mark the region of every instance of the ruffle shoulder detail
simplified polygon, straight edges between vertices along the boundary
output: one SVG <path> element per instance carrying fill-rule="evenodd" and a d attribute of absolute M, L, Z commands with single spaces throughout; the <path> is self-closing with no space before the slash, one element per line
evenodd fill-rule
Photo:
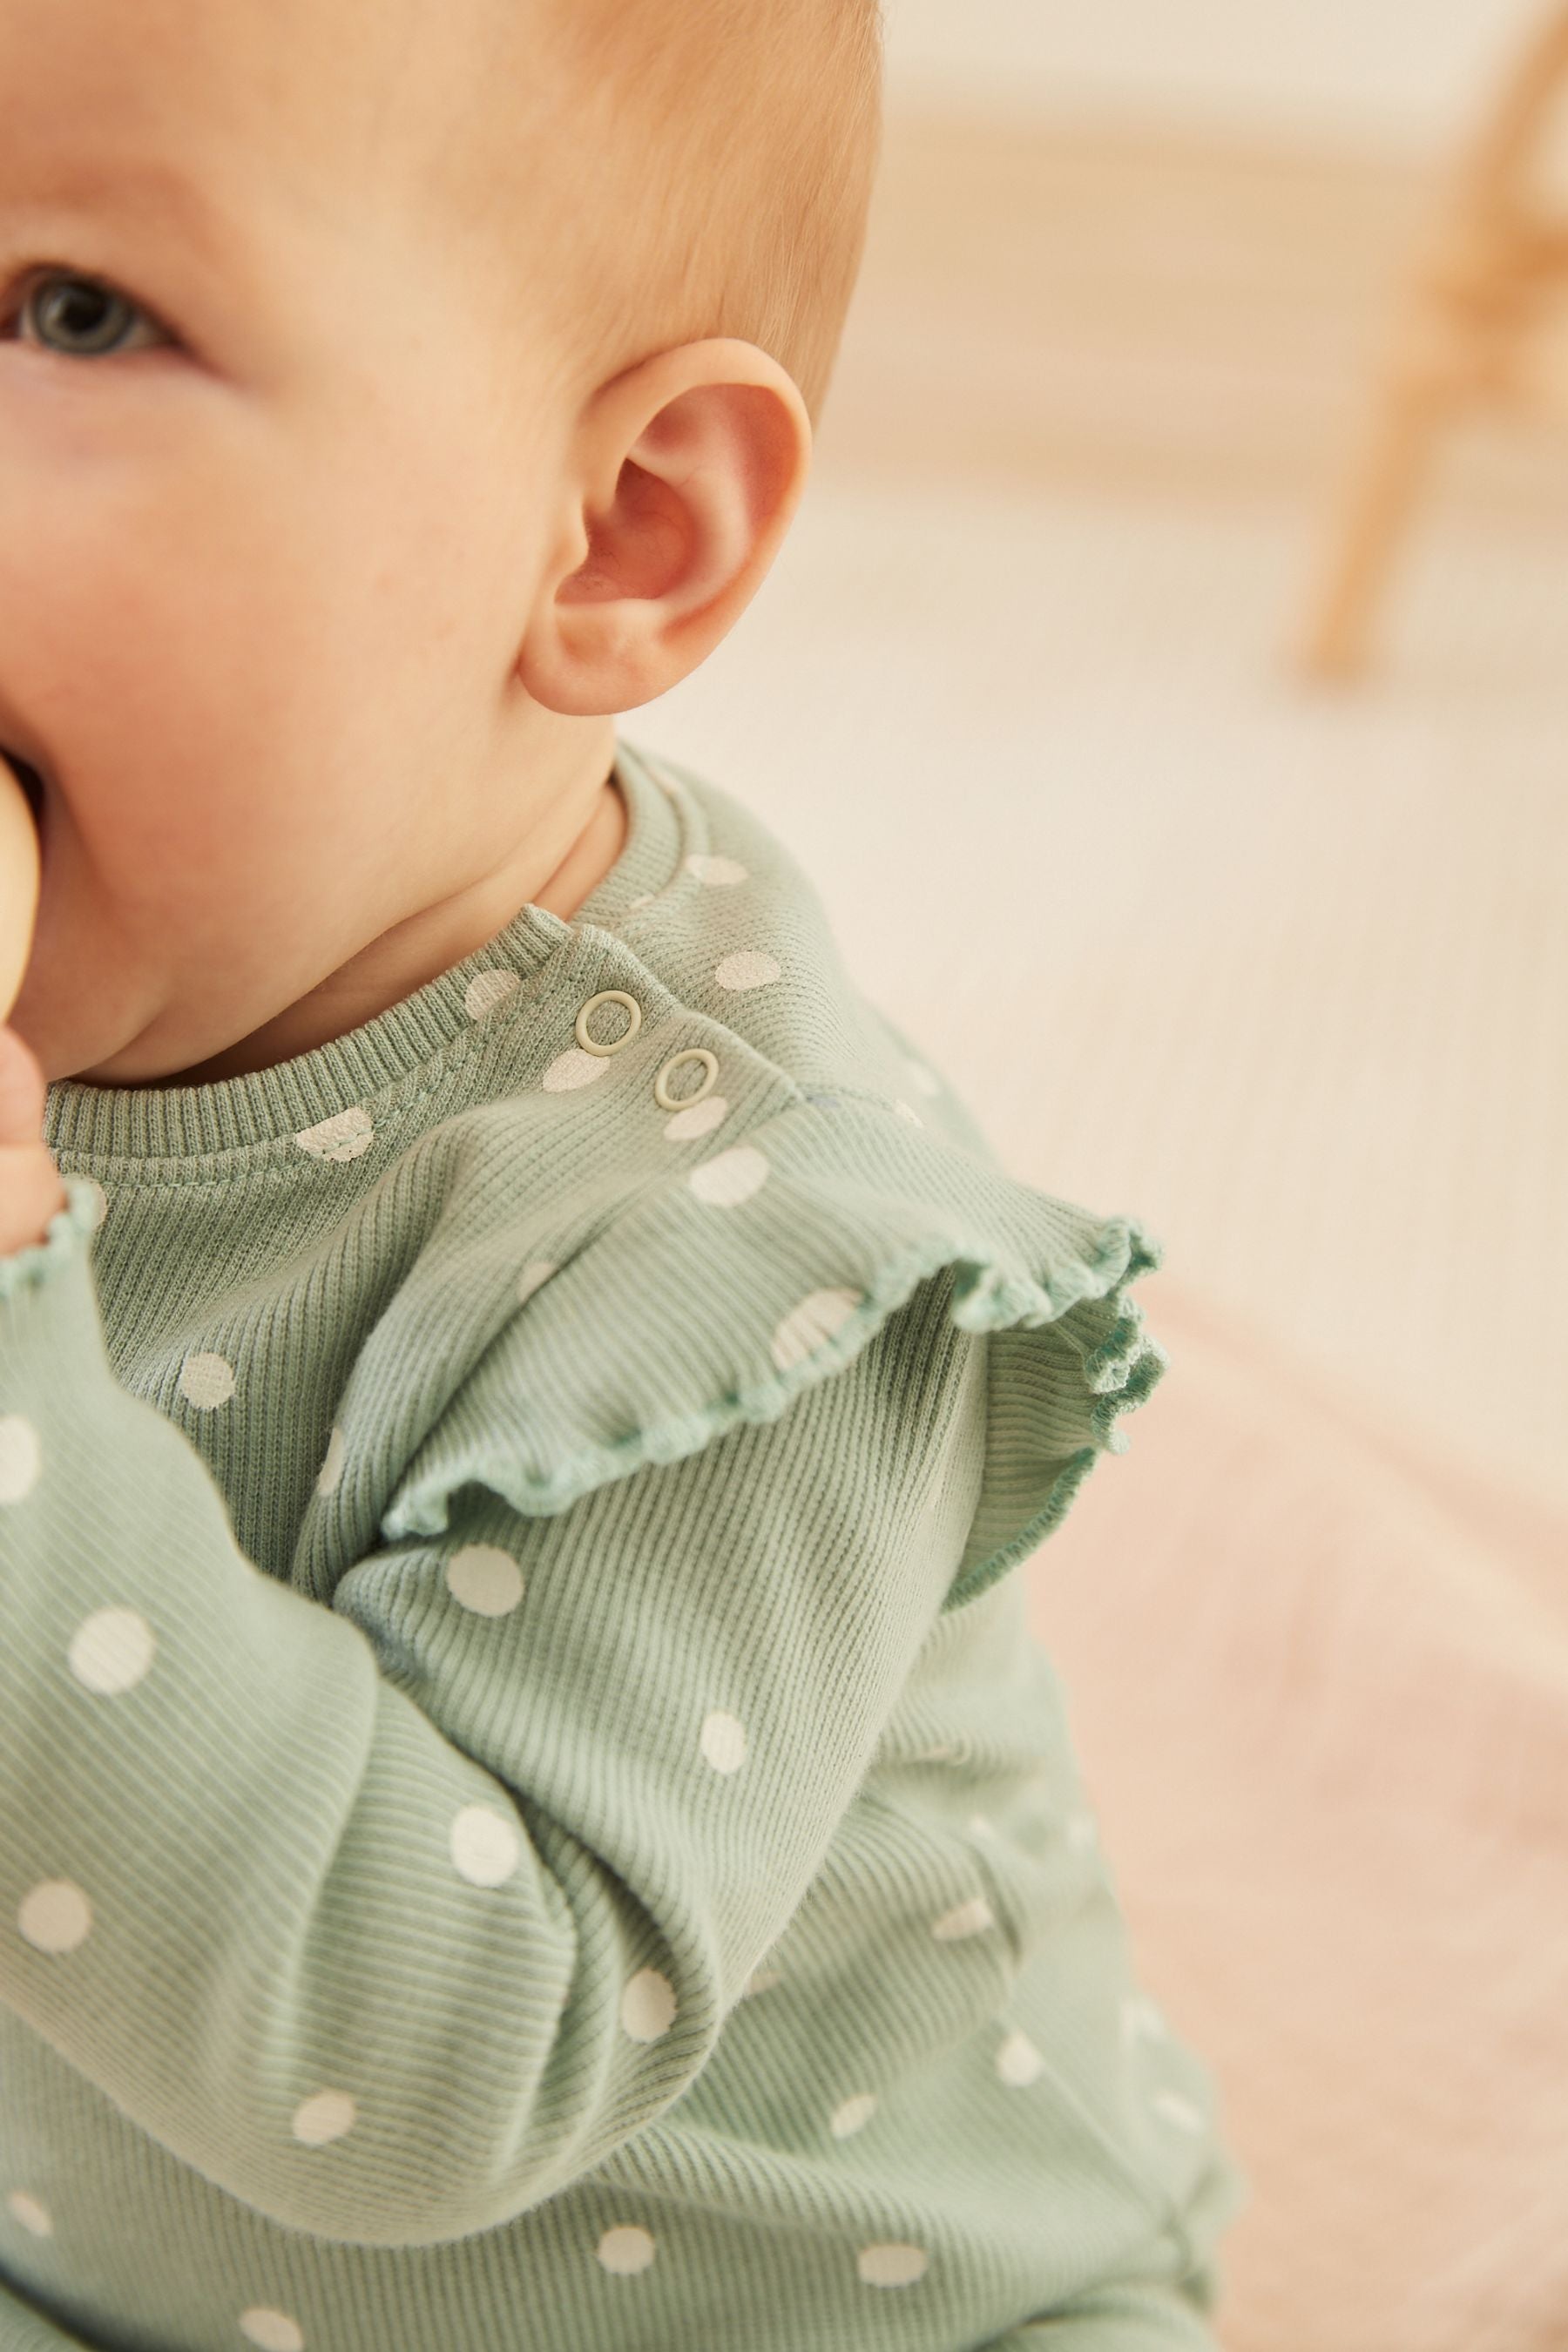
<path fill-rule="evenodd" d="M 1101 1216 L 1013 1179 L 1002 1168 L 879 1100 L 805 1096 L 731 1145 L 672 1174 L 662 1171 L 610 1205 L 587 1236 L 554 1243 L 547 1222 L 521 1211 L 517 1253 L 526 1295 L 415 1454 L 381 1521 L 388 1539 L 445 1532 L 452 1494 L 477 1481 L 527 1516 L 555 1516 L 587 1493 L 638 1470 L 695 1454 L 738 1423 L 773 1421 L 805 1390 L 848 1364 L 922 1284 L 952 1268 L 948 1311 L 958 1329 L 989 1336 L 985 1464 L 970 1537 L 943 1607 L 965 1604 L 1031 1553 L 1059 1523 L 1098 1455 L 1129 1449 L 1121 1418 L 1146 1401 L 1169 1363 L 1129 1288 L 1163 1262 L 1163 1245 L 1132 1217 Z"/>
<path fill-rule="evenodd" d="M 20 1294 L 25 1288 L 39 1288 L 80 1259 L 102 1219 L 104 1205 L 102 1192 L 94 1181 L 73 1175 L 61 1177 L 67 1202 L 49 1217 L 41 1239 L 0 1258 L 0 1301 Z"/>

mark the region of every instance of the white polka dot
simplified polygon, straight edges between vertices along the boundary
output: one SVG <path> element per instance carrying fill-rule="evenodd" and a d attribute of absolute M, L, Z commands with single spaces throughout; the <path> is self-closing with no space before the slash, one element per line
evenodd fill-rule
<path fill-rule="evenodd" d="M 738 885 L 749 879 L 749 870 L 737 861 L 723 856 L 693 854 L 685 860 L 686 868 L 709 887 Z"/>
<path fill-rule="evenodd" d="M 471 1020 L 478 1022 L 487 1017 L 499 1006 L 514 998 L 521 984 L 520 975 L 514 971 L 492 968 L 484 970 L 471 978 L 465 989 L 465 1009 Z"/>
<path fill-rule="evenodd" d="M 927 1066 L 918 1061 L 910 1059 L 906 1064 L 911 1082 L 918 1089 L 930 1097 L 936 1097 L 942 1090 L 942 1082 Z"/>
<path fill-rule="evenodd" d="M 305 2338 L 296 2321 L 284 2313 L 270 2307 L 254 2306 L 243 2313 L 238 2323 L 241 2331 L 252 2344 L 261 2348 L 261 2352 L 304 2352 Z"/>
<path fill-rule="evenodd" d="M 504 1615 L 518 1608 L 525 1591 L 525 1575 L 513 1557 L 500 1547 L 473 1543 L 460 1548 L 447 1563 L 446 1579 L 449 1591 L 463 1608 L 490 1618 Z"/>
<path fill-rule="evenodd" d="M 518 1304 L 525 1303 L 557 1269 L 553 1262 L 533 1261 L 525 1266 L 519 1278 L 515 1294 Z"/>
<path fill-rule="evenodd" d="M 18 1414 L 0 1418 L 0 1506 L 20 1503 L 30 1494 L 41 1473 L 42 1451 L 37 1428 L 30 1419 Z"/>
<path fill-rule="evenodd" d="M 500 1885 L 515 1873 L 521 1859 L 521 1848 L 516 1823 L 487 1805 L 478 1804 L 462 1809 L 453 1820 L 448 1844 L 455 1866 L 465 1881 L 486 1887 Z"/>
<path fill-rule="evenodd" d="M 1205 2129 L 1205 2118 L 1202 2110 L 1173 2090 L 1163 2090 L 1154 2095 L 1150 2103 L 1153 2109 L 1184 2129 L 1195 2134 Z"/>
<path fill-rule="evenodd" d="M 988 1902 L 983 1897 L 976 1897 L 945 1914 L 932 1924 L 931 1932 L 934 1939 L 946 1941 L 961 1939 L 983 1932 L 994 1925 L 994 1916 Z"/>
<path fill-rule="evenodd" d="M 728 1100 L 717 1094 L 713 1094 L 684 1109 L 679 1110 L 668 1118 L 662 1130 L 666 1140 L 676 1143 L 699 1139 L 714 1130 L 728 1114 Z"/>
<path fill-rule="evenodd" d="M 1140 1994 L 1125 1998 L 1122 2003 L 1122 2020 L 1124 2035 L 1130 2041 L 1141 2033 L 1155 2039 L 1167 2039 L 1170 2031 L 1156 2005 L 1146 1996 Z"/>
<path fill-rule="evenodd" d="M 772 1340 L 773 1359 L 780 1371 L 788 1370 L 832 1338 L 863 1301 L 863 1292 L 846 1288 L 826 1288 L 808 1295 L 779 1323 Z"/>
<path fill-rule="evenodd" d="M 342 1112 L 310 1129 L 296 1133 L 293 1139 L 300 1150 L 320 1160 L 339 1163 L 349 1162 L 363 1155 L 374 1139 L 374 1127 L 364 1108 L 356 1106 Z"/>
<path fill-rule="evenodd" d="M 1097 1843 L 1097 1831 L 1095 1823 L 1090 1815 L 1079 1813 L 1068 1821 L 1066 1832 L 1068 1843 L 1076 1849 L 1087 1849 Z"/>
<path fill-rule="evenodd" d="M 742 1723 L 731 1714 L 716 1709 L 706 1717 L 701 1727 L 700 1744 L 703 1756 L 713 1769 L 723 1774 L 732 1773 L 743 1764 L 746 1755 L 746 1736 Z"/>
<path fill-rule="evenodd" d="M 211 1410 L 227 1403 L 235 1392 L 236 1378 L 232 1366 L 222 1355 L 208 1352 L 193 1355 L 185 1360 L 177 1384 L 180 1391 L 192 1405 L 202 1411 Z"/>
<path fill-rule="evenodd" d="M 719 986 L 730 992 L 744 992 L 770 984 L 777 981 L 781 974 L 781 967 L 773 957 L 760 951 L 740 951 L 724 958 L 715 969 L 714 979 Z"/>
<path fill-rule="evenodd" d="M 150 1669 L 156 1646 L 155 1635 L 142 1614 L 130 1608 L 106 1608 L 85 1619 L 73 1638 L 67 1654 L 71 1672 L 83 1686 L 98 1695 L 115 1696 L 134 1687 Z"/>
<path fill-rule="evenodd" d="M 868 2093 L 848 2097 L 836 2108 L 830 2119 L 829 2129 L 836 2138 L 847 2137 L 862 2129 L 875 2113 L 878 2104 L 876 2096 Z"/>
<path fill-rule="evenodd" d="M 79 1184 L 86 1185 L 92 1196 L 93 1213 L 91 1230 L 95 1232 L 102 1226 L 108 1213 L 108 1198 L 101 1185 L 94 1179 L 71 1172 L 73 1181 Z"/>
<path fill-rule="evenodd" d="M 911 2244 L 901 2242 L 880 2242 L 862 2248 L 858 2254 L 858 2273 L 864 2283 L 879 2287 L 895 2287 L 913 2283 L 923 2276 L 928 2267 L 929 2259 L 924 2251 Z"/>
<path fill-rule="evenodd" d="M 749 1977 L 742 1992 L 742 1999 L 753 1997 L 773 1988 L 784 1980 L 782 1973 L 776 1969 L 759 1968 Z"/>
<path fill-rule="evenodd" d="M 905 1101 L 900 1098 L 894 1103 L 895 1113 L 904 1118 L 906 1122 L 923 1129 L 925 1123 L 915 1110 Z"/>
<path fill-rule="evenodd" d="M 771 1171 L 770 1163 L 761 1150 L 740 1144 L 695 1167 L 687 1178 L 690 1191 L 706 1204 L 725 1207 L 737 1206 L 752 1197 L 767 1180 Z"/>
<path fill-rule="evenodd" d="M 982 1813 L 976 1812 L 969 1816 L 968 1826 L 971 1834 L 992 1841 L 999 1841 L 1000 1834 L 994 1822 Z"/>
<path fill-rule="evenodd" d="M 674 2021 L 677 2007 L 675 1992 L 668 1979 L 658 1970 L 647 1969 L 638 1972 L 626 1984 L 621 2007 L 621 2021 L 624 2031 L 635 2041 L 645 2042 L 659 2039 Z"/>
<path fill-rule="evenodd" d="M 612 1057 L 593 1055 L 574 1045 L 562 1053 L 546 1068 L 542 1080 L 542 1088 L 552 1093 L 580 1089 L 604 1077 L 610 1066 Z"/>
<path fill-rule="evenodd" d="M 606 2271 L 616 2275 L 634 2275 L 646 2270 L 655 2259 L 656 2244 L 652 2233 L 637 2225 L 624 2225 L 610 2229 L 600 2239 L 596 2251 L 598 2261 Z"/>
<path fill-rule="evenodd" d="M 47 2207 L 27 2192 L 17 2190 L 10 2193 L 7 2199 L 8 2209 L 20 2225 L 37 2237 L 52 2236 L 54 2228 L 52 2218 Z"/>
<path fill-rule="evenodd" d="M 90 1930 L 92 1915 L 89 1901 L 80 1887 L 67 1880 L 56 1880 L 37 1885 L 25 1897 L 18 1912 L 18 1925 L 23 1937 L 38 1950 L 53 1955 L 68 1952 L 79 1947 Z"/>
<path fill-rule="evenodd" d="M 1044 2070 L 1044 2060 L 1028 2036 L 1020 2031 L 1012 2032 L 997 2050 L 995 2060 L 996 2072 L 1002 2082 L 1011 2087 L 1025 2087 L 1034 2083 Z"/>
<path fill-rule="evenodd" d="M 655 894 L 651 892 L 647 892 L 630 901 L 626 912 L 636 911 L 647 905 L 652 903 Z"/>
<path fill-rule="evenodd" d="M 327 1451 L 317 1481 L 317 1491 L 325 1496 L 336 1493 L 341 1482 L 346 1456 L 346 1443 L 342 1427 L 334 1426 L 331 1433 Z"/>
<path fill-rule="evenodd" d="M 348 2093 L 329 2090 L 316 2094 L 299 2104 L 292 2119 L 293 2137 L 309 2146 L 322 2146 L 343 2137 L 354 2125 L 357 2111 L 355 2100 Z"/>

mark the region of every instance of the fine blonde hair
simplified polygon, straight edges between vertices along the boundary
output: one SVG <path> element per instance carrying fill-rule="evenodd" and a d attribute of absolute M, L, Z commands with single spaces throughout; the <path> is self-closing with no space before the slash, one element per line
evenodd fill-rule
<path fill-rule="evenodd" d="M 861 261 L 882 138 L 883 0 L 525 0 L 531 37 L 505 68 L 513 101 L 508 138 L 467 155 L 468 204 L 503 230 L 527 318 L 551 321 L 557 375 L 573 396 L 586 394 L 656 352 L 714 336 L 752 341 L 778 361 L 798 387 L 815 432 L 829 386 Z"/>

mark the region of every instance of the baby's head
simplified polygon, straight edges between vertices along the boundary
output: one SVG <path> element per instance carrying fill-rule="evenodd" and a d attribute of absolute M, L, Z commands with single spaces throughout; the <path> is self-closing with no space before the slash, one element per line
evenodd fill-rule
<path fill-rule="evenodd" d="M 795 511 L 861 252 L 880 126 L 879 0 L 0 0 L 0 745 L 43 775 L 44 882 L 32 961 L 12 1018 L 48 1076 L 117 1086 L 197 1082 L 281 1062 L 370 1018 L 475 950 L 555 882 L 596 878 L 587 837 L 606 841 L 616 718 L 675 686 L 721 642 L 763 581 Z"/>

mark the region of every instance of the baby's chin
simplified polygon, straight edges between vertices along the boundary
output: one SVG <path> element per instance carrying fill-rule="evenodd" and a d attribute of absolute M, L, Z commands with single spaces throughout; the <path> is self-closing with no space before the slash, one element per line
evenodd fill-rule
<path fill-rule="evenodd" d="M 134 951 L 116 932 L 112 919 L 90 903 L 90 877 L 79 864 L 68 825 L 55 835 L 58 812 L 48 788 L 37 784 L 26 793 L 40 835 L 40 888 L 29 957 L 8 1021 L 37 1057 L 48 1086 L 66 1081 L 121 1089 L 180 1084 L 180 1068 L 225 1049 L 224 1038 L 211 1034 L 211 1005 L 204 1006 L 209 1026 L 198 1033 L 199 1013 L 182 1021 L 159 1001 L 157 975 L 139 969 Z"/>
<path fill-rule="evenodd" d="M 37 991 L 28 1028 L 16 1024 L 38 1057 L 49 1084 L 62 1081 L 110 1089 L 176 1089 L 213 1085 L 274 1066 L 310 1048 L 311 1040 L 273 1042 L 268 1023 L 252 1029 L 240 1017 L 215 1026 L 213 1005 L 194 1002 L 188 987 L 170 991 L 163 1003 L 151 978 L 140 1005 L 130 992 L 121 965 L 114 989 L 93 998 L 78 990 L 72 1002 L 49 993 L 47 968 L 36 961 Z M 105 1018 L 104 995 L 112 993 L 113 1011 Z"/>
<path fill-rule="evenodd" d="M 153 1086 L 164 1083 L 160 1070 L 173 1067 L 176 1056 L 160 1049 L 155 1024 L 147 1021 L 123 980 L 112 989 L 95 984 L 92 974 L 85 972 L 79 956 L 68 959 L 69 980 L 57 986 L 47 924 L 46 898 L 24 986 L 11 1014 L 12 1024 L 37 1056 L 47 1084 L 68 1082 L 106 1087 Z"/>

